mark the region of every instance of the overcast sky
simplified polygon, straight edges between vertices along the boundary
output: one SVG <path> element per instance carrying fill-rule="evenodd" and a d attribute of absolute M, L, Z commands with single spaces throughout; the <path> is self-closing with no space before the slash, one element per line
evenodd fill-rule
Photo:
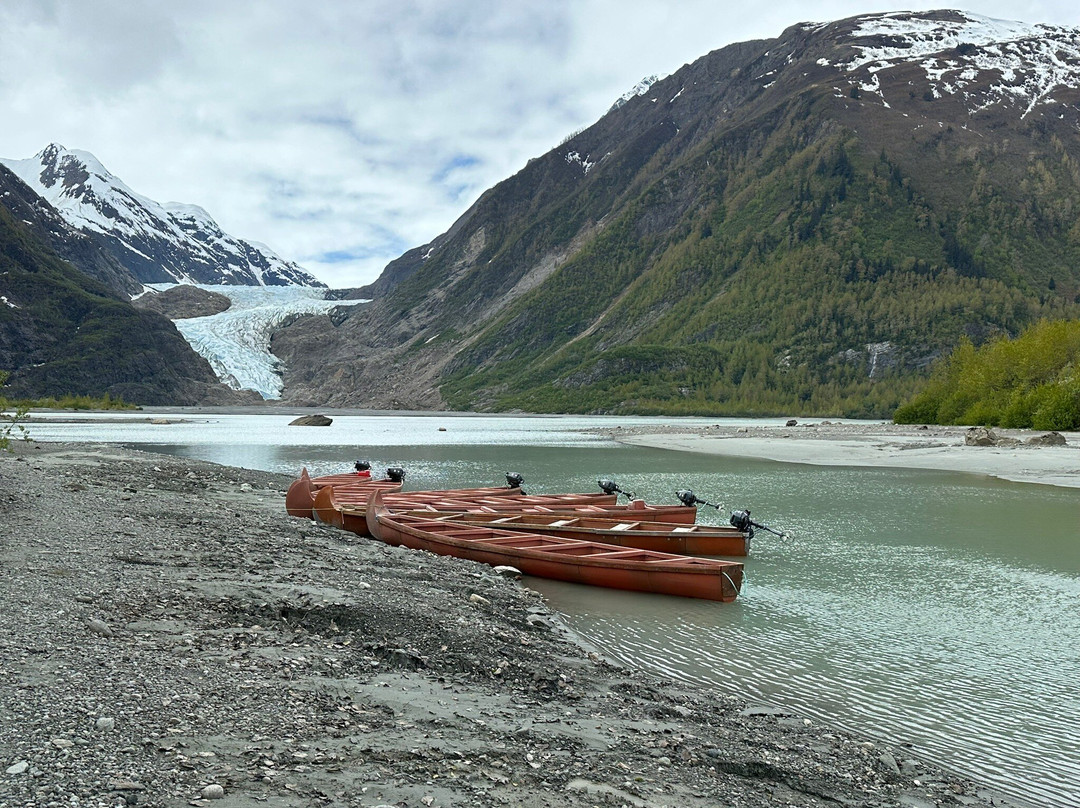
<path fill-rule="evenodd" d="M 942 3 L 909 3 L 686 0 L 251 0 L 0 0 L 0 158 L 28 158 L 51 142 L 91 152 L 134 190 L 160 202 L 175 201 L 202 205 L 229 234 L 266 243 L 284 257 L 298 261 L 330 286 L 356 286 L 373 280 L 389 260 L 443 232 L 482 192 L 603 115 L 613 101 L 647 75 L 665 75 L 728 43 L 776 36 L 794 22 L 835 20 L 865 12 L 950 7 Z M 1080 26 L 1080 5 L 1074 0 L 1039 2 L 974 0 L 963 9 L 995 18 Z"/>

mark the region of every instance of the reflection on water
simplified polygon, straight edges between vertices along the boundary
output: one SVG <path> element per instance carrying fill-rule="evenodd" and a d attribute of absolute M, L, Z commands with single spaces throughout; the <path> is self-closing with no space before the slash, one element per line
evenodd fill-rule
<path fill-rule="evenodd" d="M 674 503 L 674 490 L 690 487 L 706 499 L 726 504 L 723 512 L 703 508 L 699 521 L 722 522 L 731 508 L 750 507 L 757 520 L 792 533 L 785 541 L 759 532 L 746 565 L 746 585 L 733 605 L 604 590 L 529 578 L 584 636 L 616 661 L 787 707 L 814 718 L 898 743 L 1030 802 L 1063 806 L 1080 805 L 1080 649 L 1080 490 L 1008 483 L 960 474 L 785 465 L 619 446 L 581 427 L 626 425 L 627 419 L 392 417 L 334 421 L 341 430 L 284 429 L 282 416 L 239 416 L 189 425 L 77 426 L 81 433 L 55 425 L 54 439 L 120 441 L 221 463 L 295 473 L 305 464 L 316 474 L 345 470 L 356 456 L 407 468 L 409 488 L 500 484 L 503 471 L 521 471 L 531 492 L 595 491 L 597 477 L 610 477 L 654 502 Z"/>

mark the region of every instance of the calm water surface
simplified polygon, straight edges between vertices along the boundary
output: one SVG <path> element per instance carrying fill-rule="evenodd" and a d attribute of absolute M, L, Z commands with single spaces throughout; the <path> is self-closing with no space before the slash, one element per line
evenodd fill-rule
<path fill-rule="evenodd" d="M 524 473 L 529 492 L 593 491 L 597 477 L 608 476 L 653 501 L 673 503 L 676 488 L 688 488 L 728 509 L 750 507 L 757 520 L 791 532 L 785 541 L 760 532 L 746 564 L 746 585 L 734 605 L 619 592 L 527 578 L 586 637 L 614 660 L 791 709 L 809 717 L 893 742 L 1034 804 L 1080 806 L 1080 490 L 1017 484 L 952 473 L 806 466 L 702 456 L 617 445 L 589 428 L 654 422 L 658 419 L 512 418 L 433 416 L 336 417 L 331 428 L 286 428 L 289 416 L 212 416 L 169 426 L 146 425 L 144 413 L 118 425 L 108 416 L 78 424 L 33 424 L 29 432 L 39 440 L 111 441 L 227 464 L 296 474 L 305 464 L 315 475 L 345 470 L 356 457 L 407 468 L 410 488 L 501 484 L 504 470 Z M 727 511 L 702 510 L 698 521 L 723 522 Z"/>

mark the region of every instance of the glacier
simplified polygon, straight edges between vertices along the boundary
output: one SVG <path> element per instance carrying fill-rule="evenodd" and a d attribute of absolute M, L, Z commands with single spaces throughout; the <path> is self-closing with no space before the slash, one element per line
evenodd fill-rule
<path fill-rule="evenodd" d="M 288 320 L 298 315 L 321 314 L 342 306 L 351 306 L 369 302 L 365 300 L 325 300 L 326 289 L 297 286 L 246 286 L 193 284 L 198 288 L 226 295 L 233 304 L 227 311 L 208 316 L 173 320 L 174 324 L 195 351 L 207 359 L 219 379 L 233 389 L 255 390 L 266 400 L 280 399 L 283 387 L 280 361 L 270 353 L 269 346 L 272 333 Z M 147 284 L 152 289 L 163 291 L 178 284 Z"/>

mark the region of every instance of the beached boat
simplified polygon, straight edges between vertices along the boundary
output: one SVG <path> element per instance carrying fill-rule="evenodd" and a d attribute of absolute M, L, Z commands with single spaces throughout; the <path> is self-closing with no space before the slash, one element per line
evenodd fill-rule
<path fill-rule="evenodd" d="M 318 490 L 335 485 L 368 492 L 375 489 L 384 490 L 389 492 L 400 491 L 403 484 L 401 480 L 376 480 L 356 474 L 348 474 L 330 475 L 312 478 L 304 467 L 300 477 L 291 484 L 286 494 L 286 509 L 289 514 L 296 517 L 313 518 L 313 508 Z"/>
<path fill-rule="evenodd" d="M 555 536 L 457 524 L 452 521 L 394 512 L 386 506 L 380 493 L 374 491 L 365 510 L 368 529 L 372 536 L 389 544 L 482 562 L 495 566 L 510 565 L 527 575 L 619 589 L 692 597 L 729 602 L 735 600 L 743 583 L 743 567 L 741 563 L 655 552 Z"/>
<path fill-rule="evenodd" d="M 396 509 L 408 510 L 424 507 L 450 511 L 477 510 L 495 512 L 516 511 L 535 507 L 566 508 L 591 505 L 606 506 L 614 503 L 614 496 L 602 494 L 572 494 L 541 496 L 523 494 L 520 488 L 476 488 L 465 489 L 428 490 L 394 494 L 385 501 L 387 505 Z M 312 511 L 314 519 L 367 536 L 365 515 L 369 491 L 352 487 L 326 486 L 316 493 Z"/>
<path fill-rule="evenodd" d="M 474 508 L 455 508 L 452 503 L 433 502 L 424 504 L 422 508 L 426 510 L 449 512 L 457 510 L 476 510 L 486 513 L 513 512 L 519 510 L 556 516 L 581 516 L 586 515 L 646 522 L 664 522 L 685 525 L 695 525 L 697 514 L 697 507 L 678 505 L 650 505 L 639 499 L 625 504 L 578 503 L 568 507 L 554 507 L 541 504 L 530 505 L 526 503 L 526 507 L 521 508 L 517 500 Z"/>
<path fill-rule="evenodd" d="M 473 526 L 485 526 L 518 531 L 531 532 L 647 550 L 679 554 L 725 556 L 747 556 L 750 544 L 750 535 L 734 527 L 696 524 L 692 525 L 662 522 L 634 521 L 619 517 L 563 514 L 555 515 L 533 512 L 508 513 L 503 512 L 489 513 L 474 511 L 448 512 L 433 512 L 429 510 L 413 510 L 404 513 Z"/>

